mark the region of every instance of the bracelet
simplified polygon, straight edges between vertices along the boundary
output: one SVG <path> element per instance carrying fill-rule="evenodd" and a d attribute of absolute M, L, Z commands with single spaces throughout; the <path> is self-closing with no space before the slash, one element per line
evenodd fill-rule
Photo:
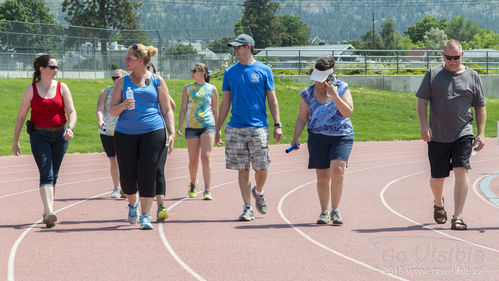
<path fill-rule="evenodd" d="M 73 131 L 74 134 L 74 127 L 72 126 L 68 126 L 67 129 L 69 129 Z"/>

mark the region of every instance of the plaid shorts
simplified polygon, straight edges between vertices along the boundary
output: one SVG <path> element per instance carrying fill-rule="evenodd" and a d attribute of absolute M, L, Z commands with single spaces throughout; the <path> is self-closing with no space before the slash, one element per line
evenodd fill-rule
<path fill-rule="evenodd" d="M 267 170 L 271 161 L 270 160 L 268 145 L 269 137 L 269 129 L 266 127 L 257 127 L 237 128 L 226 125 L 225 128 L 226 147 L 225 145 L 226 165 L 226 169 L 243 170 L 249 170 L 251 161 L 254 170 Z"/>

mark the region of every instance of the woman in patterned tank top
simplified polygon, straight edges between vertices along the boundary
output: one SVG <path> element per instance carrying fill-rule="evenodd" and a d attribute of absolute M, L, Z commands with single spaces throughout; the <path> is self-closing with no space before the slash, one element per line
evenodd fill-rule
<path fill-rule="evenodd" d="M 179 116 L 179 128 L 177 133 L 180 137 L 183 133 L 182 128 L 185 119 L 185 135 L 189 159 L 188 165 L 190 177 L 190 182 L 188 185 L 188 196 L 192 198 L 196 197 L 197 193 L 197 181 L 196 177 L 199 161 L 201 159 L 205 189 L 203 195 L 205 200 L 213 200 L 210 189 L 211 183 L 211 154 L 215 136 L 216 122 L 218 114 L 218 92 L 215 86 L 208 83 L 210 80 L 210 74 L 206 65 L 202 63 L 196 63 L 192 69 L 192 79 L 196 81 L 185 86 L 182 97 L 182 104 Z"/>

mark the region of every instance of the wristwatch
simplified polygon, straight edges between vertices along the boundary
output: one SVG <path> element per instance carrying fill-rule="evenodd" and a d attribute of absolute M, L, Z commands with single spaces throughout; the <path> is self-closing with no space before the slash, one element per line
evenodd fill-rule
<path fill-rule="evenodd" d="M 274 123 L 274 127 L 278 128 L 282 128 L 282 123 L 280 122 L 276 122 L 278 123 Z"/>
<path fill-rule="evenodd" d="M 74 134 L 74 128 L 75 127 L 71 126 L 66 127 L 71 130 L 71 132 L 72 130 Z"/>

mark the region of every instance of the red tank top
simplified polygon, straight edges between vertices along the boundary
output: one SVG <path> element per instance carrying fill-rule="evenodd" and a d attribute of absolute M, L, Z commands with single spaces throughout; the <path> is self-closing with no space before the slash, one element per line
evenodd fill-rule
<path fill-rule="evenodd" d="M 54 127 L 62 125 L 67 122 L 67 117 L 66 119 L 64 104 L 61 92 L 61 82 L 58 81 L 57 84 L 56 94 L 54 98 L 48 99 L 43 98 L 39 96 L 37 89 L 36 84 L 32 84 L 33 92 L 33 97 L 31 101 L 31 120 L 33 125 L 41 127 Z"/>

